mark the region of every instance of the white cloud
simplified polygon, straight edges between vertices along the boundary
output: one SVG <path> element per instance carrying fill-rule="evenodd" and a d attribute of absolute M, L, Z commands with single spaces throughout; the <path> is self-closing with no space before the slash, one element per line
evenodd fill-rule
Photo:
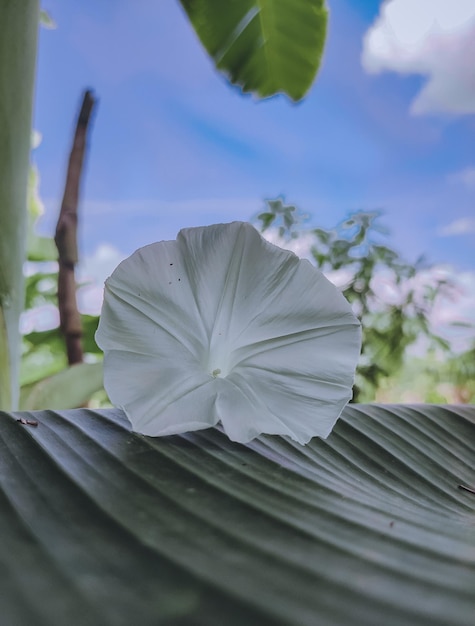
<path fill-rule="evenodd" d="M 449 182 L 461 184 L 469 188 L 475 188 L 475 166 L 469 166 L 459 171 L 449 175 Z"/>
<path fill-rule="evenodd" d="M 453 236 L 471 234 L 475 234 L 475 218 L 466 217 L 455 220 L 439 230 L 439 236 Z"/>
<path fill-rule="evenodd" d="M 103 288 L 105 280 L 109 277 L 117 266 L 126 256 L 114 247 L 108 244 L 101 244 L 91 256 L 87 256 L 78 268 L 77 277 L 77 281 L 85 284 L 78 289 L 77 293 L 78 307 L 81 312 L 92 315 L 98 315 L 101 309 L 103 297 Z"/>
<path fill-rule="evenodd" d="M 313 259 L 312 251 L 311 249 L 315 242 L 315 237 L 310 233 L 302 233 L 299 237 L 287 240 L 280 237 L 277 228 L 269 228 L 268 230 L 264 231 L 263 236 L 269 242 L 280 247 L 291 251 L 301 258 L 305 258 L 309 260 Z"/>
<path fill-rule="evenodd" d="M 367 72 L 374 73 L 393 71 L 403 74 L 417 74 L 425 76 L 427 80 L 410 107 L 413 115 L 431 112 L 446 112 L 458 114 L 475 114 L 475 74 L 473 60 L 475 56 L 475 0 L 386 0 L 381 7 L 379 15 L 366 33 L 363 41 L 362 64 Z"/>
<path fill-rule="evenodd" d="M 22 312 L 20 319 L 20 332 L 24 335 L 33 332 L 40 332 L 56 328 L 59 324 L 59 313 L 57 307 L 52 304 L 47 304 Z"/>
<path fill-rule="evenodd" d="M 80 263 L 77 274 L 79 282 L 95 282 L 99 284 L 103 284 L 105 280 L 109 277 L 115 268 L 125 257 L 119 250 L 110 244 L 101 243 L 92 255 L 88 256 Z"/>

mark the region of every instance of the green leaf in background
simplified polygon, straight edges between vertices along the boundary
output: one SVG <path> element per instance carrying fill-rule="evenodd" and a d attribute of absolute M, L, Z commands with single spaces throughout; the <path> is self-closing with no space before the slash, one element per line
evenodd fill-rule
<path fill-rule="evenodd" d="M 232 83 L 240 86 L 244 92 L 251 92 L 261 97 L 267 97 L 283 92 L 295 101 L 302 99 L 311 86 L 319 67 L 326 37 L 327 11 L 324 0 L 226 0 L 180 0 L 200 40 L 212 58 L 217 68 L 224 72 Z"/>
<path fill-rule="evenodd" d="M 25 277 L 25 309 L 30 309 L 47 304 L 57 304 L 57 272 L 39 272 Z"/>
<path fill-rule="evenodd" d="M 278 437 L 262 437 L 247 445 L 232 444 L 217 428 L 173 437 L 152 439 L 132 433 L 120 410 L 44 412 L 0 415 L 0 552 L 3 593 L 0 600 L 1 620 L 10 626 L 131 626 L 179 625 L 230 626 L 473 626 L 475 607 L 475 495 L 457 487 L 475 485 L 475 408 L 458 406 L 349 405 L 327 441 L 316 439 L 304 447 Z M 18 423 L 18 419 L 35 419 L 39 425 Z"/>
<path fill-rule="evenodd" d="M 18 396 L 18 375 L 20 350 L 19 319 L 23 305 L 23 280 L 22 271 L 25 258 L 27 223 L 27 193 L 33 90 L 39 10 L 39 0 L 1 0 L 0 5 L 0 225 L 0 407 L 7 409 L 17 406 Z"/>
<path fill-rule="evenodd" d="M 86 403 L 92 395 L 103 387 L 103 377 L 102 362 L 97 363 L 81 363 L 67 368 L 34 384 L 21 389 L 20 410 L 53 409 L 64 409 L 80 407 Z"/>
<path fill-rule="evenodd" d="M 53 238 L 37 235 L 35 230 L 37 220 L 44 212 L 44 207 L 39 195 L 39 175 L 36 166 L 32 165 L 30 167 L 28 182 L 28 220 L 27 243 L 27 256 L 29 261 L 57 261 L 58 257 L 57 249 Z"/>
<path fill-rule="evenodd" d="M 40 13 L 40 24 L 44 27 L 48 29 L 54 29 L 56 28 L 56 24 L 49 13 L 45 10 L 41 10 Z"/>
<path fill-rule="evenodd" d="M 25 351 L 22 357 L 20 373 L 20 382 L 21 386 L 20 395 L 24 392 L 23 387 L 28 387 L 45 378 L 55 374 L 68 367 L 67 357 L 64 348 L 64 343 L 59 339 L 52 337 L 51 341 L 29 350 L 24 345 Z"/>
<path fill-rule="evenodd" d="M 23 348 L 20 375 L 21 386 L 30 385 L 67 367 L 67 358 L 65 350 L 64 338 L 59 327 L 43 331 L 33 331 L 23 336 Z M 82 314 L 81 318 L 83 330 L 83 345 L 84 353 L 98 356 L 103 354 L 93 338 L 98 325 L 99 317 Z"/>
<path fill-rule="evenodd" d="M 83 337 L 82 337 L 84 353 L 102 355 L 102 350 L 98 346 L 95 340 L 95 333 L 96 333 L 99 321 L 99 316 L 88 315 L 86 314 L 81 314 L 81 320 L 83 332 Z"/>

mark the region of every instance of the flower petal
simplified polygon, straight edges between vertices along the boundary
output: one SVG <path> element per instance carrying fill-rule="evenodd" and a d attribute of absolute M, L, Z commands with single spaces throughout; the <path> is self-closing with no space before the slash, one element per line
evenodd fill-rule
<path fill-rule="evenodd" d="M 161 436 L 202 429 L 216 425 L 219 420 L 215 408 L 216 389 L 214 389 L 215 379 L 195 371 L 192 375 L 180 362 L 169 363 L 168 367 L 160 360 L 149 356 L 133 355 L 128 351 L 113 350 L 105 355 L 104 366 L 104 383 L 112 402 L 124 410 L 136 431 L 149 436 Z M 127 378 L 123 377 L 127 371 Z"/>
<path fill-rule="evenodd" d="M 151 435 L 176 433 L 214 425 L 220 420 L 230 439 L 245 442 L 262 432 L 287 435 L 304 444 L 314 435 L 326 437 L 349 398 L 360 345 L 360 327 L 348 303 L 332 284 L 307 261 L 301 261 L 292 253 L 267 243 L 250 224 L 236 223 L 181 230 L 175 242 L 163 242 L 142 248 L 120 265 L 106 283 L 104 306 L 96 339 L 105 352 L 105 385 L 113 402 L 123 407 L 136 430 Z"/>
<path fill-rule="evenodd" d="M 99 345 L 104 344 L 104 349 L 126 349 L 134 352 L 154 354 L 157 352 L 167 354 L 180 346 L 196 358 L 201 356 L 202 347 L 206 340 L 206 334 L 196 307 L 190 283 L 187 279 L 184 263 L 176 242 L 160 242 L 140 249 L 119 265 L 105 284 L 105 294 L 101 320 L 96 337 Z"/>

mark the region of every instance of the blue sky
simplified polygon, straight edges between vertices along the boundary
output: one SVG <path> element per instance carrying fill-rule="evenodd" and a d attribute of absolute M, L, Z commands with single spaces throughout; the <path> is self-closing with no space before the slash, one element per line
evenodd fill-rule
<path fill-rule="evenodd" d="M 47 210 L 39 228 L 52 234 L 60 203 L 72 133 L 83 89 L 91 86 L 99 99 L 92 130 L 81 207 L 81 247 L 84 256 L 91 255 L 104 242 L 126 254 L 152 241 L 174 238 L 180 227 L 247 219 L 263 208 L 263 199 L 285 194 L 286 200 L 311 214 L 315 225 L 330 227 L 357 209 L 383 209 L 385 223 L 391 230 L 390 244 L 412 261 L 424 252 L 433 263 L 449 264 L 458 272 L 472 272 L 475 259 L 475 80 L 468 42 L 475 41 L 475 8 L 472 0 L 418 0 L 423 14 L 415 16 L 414 2 L 394 0 L 387 5 L 375 0 L 330 0 L 329 34 L 320 73 L 304 102 L 294 106 L 283 96 L 260 102 L 241 93 L 216 72 L 190 26 L 177 0 L 83 0 L 79 2 L 43 0 L 42 5 L 57 23 L 57 30 L 41 29 L 40 38 L 34 126 L 44 137 L 34 156 L 41 175 L 41 194 Z M 453 21 L 445 31 L 437 26 L 447 22 L 443 10 L 451 6 Z"/>

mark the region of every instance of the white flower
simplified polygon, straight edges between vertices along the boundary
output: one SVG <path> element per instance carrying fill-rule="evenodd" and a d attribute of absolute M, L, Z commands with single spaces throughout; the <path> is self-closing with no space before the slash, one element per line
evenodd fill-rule
<path fill-rule="evenodd" d="M 120 264 L 105 284 L 105 297 L 96 341 L 104 351 L 104 382 L 111 401 L 125 411 L 135 430 L 145 435 L 160 436 L 207 428 L 220 422 L 232 441 L 247 442 L 261 433 L 287 435 L 301 443 L 306 443 L 314 436 L 327 437 L 350 397 L 360 347 L 360 326 L 348 303 L 336 288 L 309 262 L 265 241 L 253 227 L 246 223 L 235 223 L 180 230 L 176 241 L 159 242 L 140 249 Z"/>

